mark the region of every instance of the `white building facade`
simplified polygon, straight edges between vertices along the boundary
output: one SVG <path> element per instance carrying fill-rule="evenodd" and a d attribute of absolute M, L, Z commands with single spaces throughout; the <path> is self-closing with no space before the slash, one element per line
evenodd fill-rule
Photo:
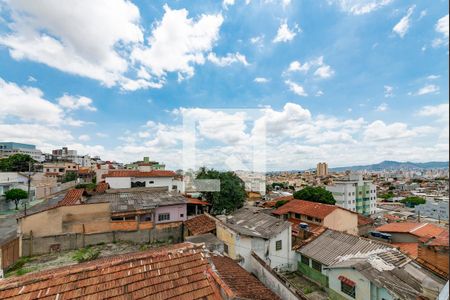
<path fill-rule="evenodd" d="M 332 193 L 337 205 L 355 212 L 366 215 L 370 215 L 375 213 L 377 196 L 376 187 L 370 180 L 364 180 L 361 174 L 351 174 L 346 178 L 334 181 L 334 184 L 326 187 L 326 189 Z"/>
<path fill-rule="evenodd" d="M 427 217 L 432 218 L 438 220 L 449 220 L 449 202 L 447 201 L 436 201 L 430 200 L 425 203 L 426 204 L 421 204 L 416 206 L 415 209 L 416 214 L 420 214 L 421 217 Z"/>

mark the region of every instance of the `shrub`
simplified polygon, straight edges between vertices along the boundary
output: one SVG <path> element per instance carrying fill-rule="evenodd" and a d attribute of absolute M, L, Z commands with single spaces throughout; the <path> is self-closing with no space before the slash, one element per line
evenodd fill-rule
<path fill-rule="evenodd" d="M 79 263 L 93 260 L 97 258 L 100 254 L 100 250 L 98 249 L 93 248 L 89 247 L 85 247 L 87 248 L 82 248 L 76 251 L 72 258 L 75 260 Z"/>

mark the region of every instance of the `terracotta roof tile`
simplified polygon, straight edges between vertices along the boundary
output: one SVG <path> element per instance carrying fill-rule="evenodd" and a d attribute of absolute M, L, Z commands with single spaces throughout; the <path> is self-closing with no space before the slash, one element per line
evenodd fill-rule
<path fill-rule="evenodd" d="M 235 294 L 239 298 L 245 299 L 272 300 L 281 299 L 269 289 L 262 284 L 258 279 L 246 271 L 231 259 L 227 257 L 219 256 L 212 256 L 211 260 L 219 276 L 225 283 Z"/>
<path fill-rule="evenodd" d="M 108 188 L 109 190 L 109 184 L 105 182 L 102 182 L 98 183 L 95 189 L 95 191 L 99 193 L 104 193 Z"/>
<path fill-rule="evenodd" d="M 415 259 L 418 257 L 418 243 L 392 243 L 393 246 L 398 247 L 400 251 L 406 254 Z"/>
<path fill-rule="evenodd" d="M 212 231 L 216 229 L 216 223 L 212 218 L 207 216 L 208 215 L 199 215 L 184 222 L 185 225 L 192 235 L 197 235 L 207 233 Z"/>
<path fill-rule="evenodd" d="M 313 217 L 324 218 L 335 210 L 340 208 L 336 206 L 314 202 L 307 201 L 301 200 L 292 200 L 275 210 L 272 214 L 281 215 L 286 214 L 290 212 L 297 213 Z"/>
<path fill-rule="evenodd" d="M 176 173 L 172 171 L 166 170 L 154 170 L 146 172 L 144 172 L 133 170 L 119 170 L 115 171 L 110 171 L 106 174 L 103 175 L 104 178 L 109 177 L 175 177 Z"/>
<path fill-rule="evenodd" d="M 83 189 L 72 189 L 68 191 L 65 196 L 62 200 L 58 202 L 56 206 L 63 206 L 70 205 L 74 205 L 80 202 L 82 198 L 83 194 L 85 194 L 85 190 Z"/>
<path fill-rule="evenodd" d="M 187 198 L 187 203 L 190 204 L 205 205 L 211 205 L 211 204 L 205 201 L 199 200 L 200 199 L 191 198 Z"/>
<path fill-rule="evenodd" d="M 217 292 L 212 286 L 206 274 L 210 267 L 200 248 L 187 244 L 179 244 L 170 247 L 144 252 L 120 255 L 71 266 L 31 274 L 18 277 L 9 278 L 3 281 L 0 287 L 0 299 L 32 299 L 46 296 L 52 299 L 70 299 L 81 297 L 92 299 L 112 298 L 117 299 L 141 298 L 154 299 L 167 299 L 171 298 L 198 299 L 212 298 L 219 299 Z"/>
<path fill-rule="evenodd" d="M 358 214 L 358 226 L 362 226 L 372 224 L 374 223 L 374 220 L 368 217 L 366 217 L 362 215 Z"/>
<path fill-rule="evenodd" d="M 437 236 L 447 229 L 445 229 L 436 225 L 428 223 L 421 223 L 405 222 L 400 223 L 389 223 L 376 228 L 377 231 L 389 233 L 391 232 L 402 233 L 409 233 L 416 236 L 420 238 L 427 237 L 433 237 Z"/>
<path fill-rule="evenodd" d="M 278 197 L 269 201 L 263 203 L 263 207 L 275 207 L 276 203 L 279 201 L 290 201 L 294 199 L 292 195 L 288 195 L 290 196 L 284 196 Z"/>

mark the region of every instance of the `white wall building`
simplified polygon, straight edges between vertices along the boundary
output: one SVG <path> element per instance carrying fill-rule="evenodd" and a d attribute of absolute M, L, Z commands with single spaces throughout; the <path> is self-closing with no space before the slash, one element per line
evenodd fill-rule
<path fill-rule="evenodd" d="M 173 171 L 159 170 L 155 170 L 148 172 L 143 172 L 132 170 L 110 170 L 107 174 L 103 175 L 106 183 L 108 183 L 111 189 L 125 189 L 137 187 L 160 188 L 167 187 L 169 191 L 173 191 L 184 192 L 183 183 L 182 181 L 175 179 L 176 175 Z"/>
<path fill-rule="evenodd" d="M 418 214 L 420 213 L 421 218 L 422 217 L 427 217 L 432 218 L 438 220 L 449 220 L 449 202 L 447 201 L 436 201 L 430 200 L 423 204 L 417 205 L 415 208 L 415 213 Z"/>
<path fill-rule="evenodd" d="M 370 180 L 364 180 L 361 174 L 350 174 L 346 178 L 335 180 L 333 185 L 327 186 L 326 189 L 332 193 L 337 205 L 342 207 L 365 215 L 369 215 L 375 213 L 377 195 L 376 191 L 376 187 Z"/>

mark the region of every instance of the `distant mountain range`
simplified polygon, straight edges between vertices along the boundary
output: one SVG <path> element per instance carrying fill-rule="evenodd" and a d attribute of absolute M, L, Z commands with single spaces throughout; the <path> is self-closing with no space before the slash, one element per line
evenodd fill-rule
<path fill-rule="evenodd" d="M 331 168 L 328 170 L 335 172 L 341 172 L 346 170 L 357 171 L 363 170 L 372 171 L 393 170 L 397 170 L 404 169 L 402 170 L 425 169 L 444 169 L 449 168 L 449 161 L 443 162 L 428 162 L 420 163 L 408 162 L 388 161 L 384 161 L 376 164 L 355 166 L 343 167 Z"/>

